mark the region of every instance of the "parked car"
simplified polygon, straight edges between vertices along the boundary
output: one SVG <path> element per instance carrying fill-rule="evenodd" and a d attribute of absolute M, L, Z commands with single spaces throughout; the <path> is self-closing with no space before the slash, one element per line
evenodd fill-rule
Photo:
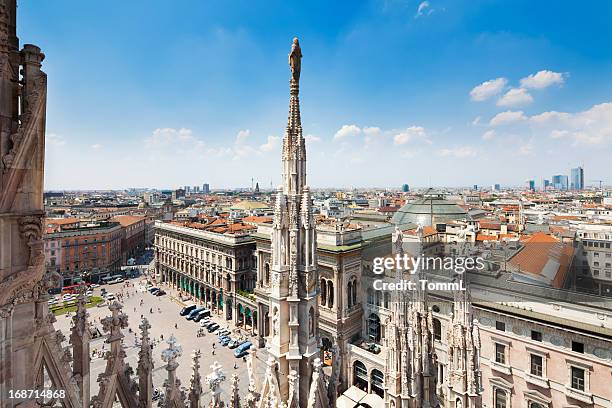
<path fill-rule="evenodd" d="M 186 316 L 187 321 L 188 320 L 194 320 L 194 319 L 200 312 L 204 310 L 204 307 L 198 307 L 194 309 Z"/>
<path fill-rule="evenodd" d="M 219 341 L 219 343 L 223 346 L 227 346 L 231 340 L 231 338 L 226 336 L 227 337 L 222 337 Z"/>
<path fill-rule="evenodd" d="M 186 306 L 180 311 L 180 315 L 182 316 L 186 316 L 187 315 L 197 307 L 197 305 L 193 304 L 191 305 Z"/>
<path fill-rule="evenodd" d="M 152 292 L 160 289 L 157 287 L 151 287 L 147 289 L 150 293 L 154 293 Z"/>
<path fill-rule="evenodd" d="M 213 324 L 209 326 L 207 330 L 208 330 L 209 333 L 211 333 L 217 329 L 219 328 L 219 324 L 215 323 L 213 323 Z"/>
<path fill-rule="evenodd" d="M 158 290 L 155 294 L 154 292 L 155 296 L 162 296 L 166 294 L 166 292 L 165 291 L 160 289 L 161 290 Z"/>
<path fill-rule="evenodd" d="M 153 295 L 157 295 L 157 294 L 160 290 L 159 288 L 155 288 L 151 290 L 150 289 L 150 293 Z"/>
<path fill-rule="evenodd" d="M 246 341 L 238 338 L 231 340 L 228 345 L 228 348 L 232 349 L 236 348 Z"/>
<path fill-rule="evenodd" d="M 91 284 L 90 287 L 90 288 L 94 289 L 99 287 L 101 285 L 97 284 L 93 283 L 95 284 Z"/>
<path fill-rule="evenodd" d="M 196 322 L 198 322 L 205 317 L 211 313 L 206 309 L 199 311 L 192 320 Z"/>
<path fill-rule="evenodd" d="M 218 329 L 220 330 L 216 333 L 221 337 L 222 336 L 226 336 L 230 335 L 231 332 L 227 329 L 225 328 L 221 328 L 223 329 Z"/>
<path fill-rule="evenodd" d="M 84 294 L 89 297 L 93 296 L 93 291 L 88 291 Z"/>
<path fill-rule="evenodd" d="M 235 349 L 234 354 L 236 358 L 240 358 L 248 354 L 248 351 L 252 345 L 251 341 L 247 341 Z"/>
<path fill-rule="evenodd" d="M 212 322 L 210 318 L 211 317 L 205 317 L 201 319 L 200 323 L 201 327 L 205 327 L 207 325 Z"/>

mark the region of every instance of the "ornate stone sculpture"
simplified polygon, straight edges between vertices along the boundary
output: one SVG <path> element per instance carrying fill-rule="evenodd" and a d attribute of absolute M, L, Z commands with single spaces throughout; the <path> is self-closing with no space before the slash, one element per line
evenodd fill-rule
<path fill-rule="evenodd" d="M 220 398 L 220 392 L 221 394 L 220 386 L 221 382 L 225 381 L 226 377 L 222 370 L 222 367 L 216 360 L 210 367 L 212 371 L 205 379 L 210 391 L 212 400 L 210 406 L 212 408 L 221 408 L 223 404 Z"/>
<path fill-rule="evenodd" d="M 298 39 L 296 36 L 293 40 L 291 51 L 289 54 L 288 59 L 292 74 L 292 79 L 297 82 L 298 82 L 300 78 L 301 66 L 301 62 L 302 54 Z"/>
<path fill-rule="evenodd" d="M 200 399 L 202 392 L 201 375 L 200 377 L 199 371 L 200 365 L 199 360 L 201 356 L 201 352 L 198 350 L 192 354 L 192 375 L 190 381 L 190 389 L 188 397 L 189 403 L 189 408 L 200 408 Z"/>

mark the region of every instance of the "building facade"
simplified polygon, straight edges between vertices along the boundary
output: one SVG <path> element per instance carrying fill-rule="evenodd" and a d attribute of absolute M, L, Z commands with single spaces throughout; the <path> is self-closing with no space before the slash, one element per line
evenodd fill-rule
<path fill-rule="evenodd" d="M 241 322 L 246 327 L 255 332 L 257 327 L 257 317 L 256 304 L 251 294 L 255 286 L 254 258 L 255 242 L 248 233 L 219 233 L 182 226 L 176 223 L 166 223 L 158 221 L 155 224 L 155 264 L 157 281 L 164 282 L 181 291 L 192 296 L 194 300 L 210 307 L 212 311 L 221 314 L 237 323 Z"/>
<path fill-rule="evenodd" d="M 47 232 L 45 236 L 45 254 L 47 271 L 59 272 L 63 278 L 63 285 L 68 286 L 82 280 L 90 282 L 98 282 L 101 277 L 119 271 L 121 267 L 123 230 L 120 224 L 115 222 L 101 221 L 100 222 L 65 225 Z"/>
<path fill-rule="evenodd" d="M 120 215 L 112 218 L 112 221 L 119 223 L 122 227 L 123 234 L 122 243 L 122 260 L 123 264 L 126 264 L 128 259 L 137 257 L 143 253 L 145 248 L 146 226 L 146 218 L 141 216 L 127 215 Z"/>

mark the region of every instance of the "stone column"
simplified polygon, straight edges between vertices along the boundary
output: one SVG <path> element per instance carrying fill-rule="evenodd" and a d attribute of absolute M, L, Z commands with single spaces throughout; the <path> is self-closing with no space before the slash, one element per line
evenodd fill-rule
<path fill-rule="evenodd" d="M 72 319 L 73 325 L 71 332 L 70 341 L 73 351 L 73 373 L 77 379 L 77 383 L 82 397 L 82 408 L 89 408 L 90 392 L 90 362 L 91 358 L 90 351 L 90 337 L 88 317 L 85 306 L 84 285 L 80 285 L 77 303 L 77 310 Z"/>

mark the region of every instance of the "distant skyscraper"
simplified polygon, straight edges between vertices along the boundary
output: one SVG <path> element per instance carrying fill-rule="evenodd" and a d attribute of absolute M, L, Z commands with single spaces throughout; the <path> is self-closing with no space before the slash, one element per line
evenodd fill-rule
<path fill-rule="evenodd" d="M 529 180 L 528 182 L 528 186 L 529 190 L 534 191 L 535 191 L 535 180 Z"/>
<path fill-rule="evenodd" d="M 402 187 L 402 192 L 409 192 L 409 185 L 407 184 L 403 184 Z"/>
<path fill-rule="evenodd" d="M 210 188 L 208 183 L 204 183 L 202 188 L 202 192 L 205 194 L 209 194 L 210 192 Z"/>
<path fill-rule="evenodd" d="M 572 190 L 583 190 L 584 188 L 584 172 L 583 168 L 579 166 L 580 167 L 572 168 L 571 171 L 571 176 L 570 185 Z"/>
<path fill-rule="evenodd" d="M 566 175 L 553 175 L 552 178 L 552 184 L 555 189 L 560 190 L 567 190 L 568 188 L 568 176 Z"/>
<path fill-rule="evenodd" d="M 190 191 L 191 193 L 191 187 L 189 186 L 185 186 L 184 188 L 185 192 L 189 193 Z"/>
<path fill-rule="evenodd" d="M 495 184 L 492 186 L 492 190 L 494 191 L 498 191 L 497 192 L 501 191 L 501 185 L 499 184 Z"/>
<path fill-rule="evenodd" d="M 478 190 L 478 185 L 476 184 L 473 185 L 473 190 Z"/>
<path fill-rule="evenodd" d="M 550 184 L 550 180 L 546 179 L 544 179 L 543 182 L 543 189 L 545 190 L 549 187 L 551 183 Z"/>

